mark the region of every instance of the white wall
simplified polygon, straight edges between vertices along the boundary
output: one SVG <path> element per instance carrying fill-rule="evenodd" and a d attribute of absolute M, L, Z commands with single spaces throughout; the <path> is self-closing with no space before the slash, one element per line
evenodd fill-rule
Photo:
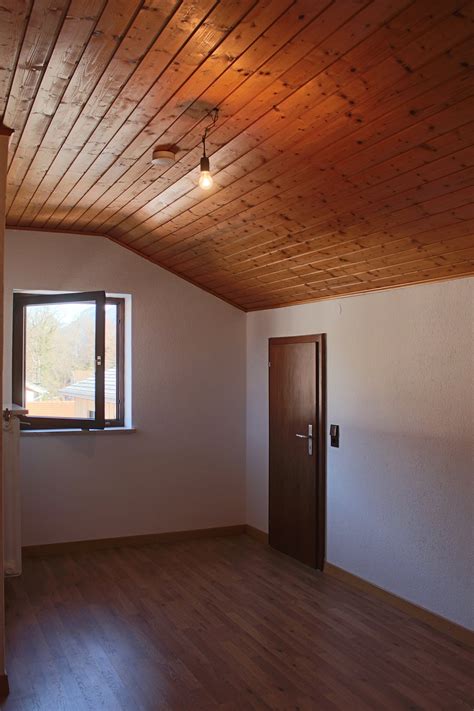
<path fill-rule="evenodd" d="M 133 423 L 138 431 L 134 434 L 23 436 L 21 442 L 23 477 L 22 495 L 23 545 L 231 525 L 245 523 L 245 314 L 106 239 L 21 231 L 8 231 L 6 247 L 6 358 L 5 379 L 11 384 L 11 314 L 13 289 L 76 290 L 104 289 L 109 292 L 132 294 L 133 360 Z M 5 398 L 10 401 L 12 392 L 6 385 Z"/>
<path fill-rule="evenodd" d="M 473 626 L 474 585 L 473 544 L 473 305 L 474 279 L 462 279 L 319 303 L 247 314 L 247 523 L 268 531 L 268 384 L 267 351 L 269 337 L 327 332 L 328 422 L 341 425 L 340 450 L 328 447 L 327 560 L 392 592 L 466 626 Z"/>
<path fill-rule="evenodd" d="M 138 433 L 129 435 L 53 435 L 22 438 L 23 478 L 23 541 L 24 545 L 247 523 L 267 531 L 268 474 L 267 351 L 269 336 L 328 333 L 328 422 L 341 425 L 341 449 L 328 449 L 328 560 L 401 596 L 467 626 L 472 625 L 473 547 L 473 279 L 464 279 L 246 315 L 103 238 L 11 231 L 6 238 L 6 381 L 10 383 L 11 302 L 13 289 L 94 290 L 133 294 L 133 419 Z M 247 328 L 247 519 L 245 513 L 245 324 Z"/>

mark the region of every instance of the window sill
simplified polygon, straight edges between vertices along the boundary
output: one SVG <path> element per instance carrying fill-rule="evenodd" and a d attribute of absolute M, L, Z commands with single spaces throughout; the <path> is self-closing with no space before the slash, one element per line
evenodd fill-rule
<path fill-rule="evenodd" d="M 133 427 L 119 427 L 115 428 L 107 428 L 102 430 L 61 429 L 25 430 L 21 430 L 20 435 L 28 437 L 41 436 L 53 436 L 57 435 L 62 436 L 95 436 L 132 434 L 138 431 Z"/>

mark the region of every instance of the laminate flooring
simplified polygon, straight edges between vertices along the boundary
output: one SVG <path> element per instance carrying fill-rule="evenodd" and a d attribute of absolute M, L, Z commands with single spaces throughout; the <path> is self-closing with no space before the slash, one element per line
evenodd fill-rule
<path fill-rule="evenodd" d="M 26 559 L 22 577 L 7 580 L 7 663 L 11 692 L 1 711 L 213 711 L 237 711 L 275 709 L 301 711 L 428 710 L 473 710 L 473 651 L 467 645 L 412 618 L 384 602 L 321 573 L 312 570 L 244 535 Z"/>

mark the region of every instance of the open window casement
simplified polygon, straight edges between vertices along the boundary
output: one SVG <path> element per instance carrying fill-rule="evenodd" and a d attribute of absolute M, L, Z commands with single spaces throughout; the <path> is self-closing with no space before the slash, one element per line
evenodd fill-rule
<path fill-rule="evenodd" d="M 103 429 L 105 425 L 105 327 L 106 295 L 103 291 L 79 293 L 53 294 L 15 293 L 13 319 L 13 376 L 12 391 L 13 401 L 29 410 L 28 416 L 22 417 L 22 429 Z"/>

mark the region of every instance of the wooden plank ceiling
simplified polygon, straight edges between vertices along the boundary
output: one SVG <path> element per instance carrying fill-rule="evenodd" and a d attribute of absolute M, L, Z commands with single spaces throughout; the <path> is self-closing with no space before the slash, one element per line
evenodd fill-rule
<path fill-rule="evenodd" d="M 104 235 L 248 311 L 474 273 L 473 144 L 474 104 L 472 75 L 474 2 L 452 0 L 3 0 L 0 9 L 0 115 L 13 130 L 8 176 L 7 225 Z M 197 187 L 201 137 L 213 107 L 219 107 L 219 118 L 207 141 L 215 185 L 208 193 Z M 156 144 L 171 144 L 179 148 L 176 163 L 167 169 L 151 166 L 151 150 Z"/>

